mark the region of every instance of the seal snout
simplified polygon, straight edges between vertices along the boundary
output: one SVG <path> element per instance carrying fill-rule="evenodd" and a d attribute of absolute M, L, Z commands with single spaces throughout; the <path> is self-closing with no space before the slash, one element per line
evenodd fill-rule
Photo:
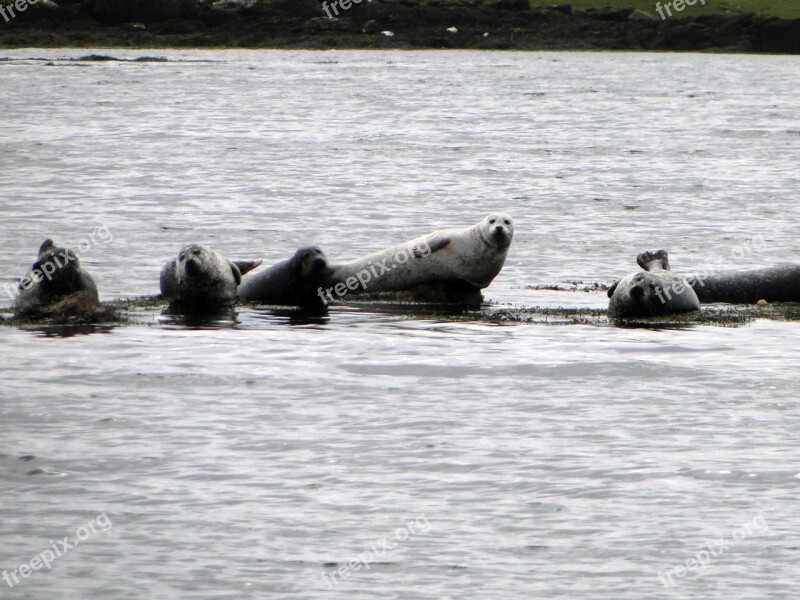
<path fill-rule="evenodd" d="M 488 216 L 484 222 L 487 223 L 485 232 L 488 234 L 487 239 L 493 245 L 503 248 L 510 245 L 513 234 L 513 223 L 510 216 Z"/>
<path fill-rule="evenodd" d="M 638 284 L 631 287 L 630 292 L 630 296 L 635 299 L 641 300 L 644 296 L 645 292 L 644 288 Z"/>
<path fill-rule="evenodd" d="M 190 257 L 185 260 L 184 265 L 185 273 L 190 276 L 199 274 L 200 270 L 200 266 L 197 260 L 192 257 Z"/>
<path fill-rule="evenodd" d="M 306 272 L 316 274 L 327 268 L 328 264 L 327 259 L 323 251 L 318 247 L 313 247 L 304 249 L 301 260 L 302 268 L 306 270 Z"/>
<path fill-rule="evenodd" d="M 314 271 L 319 271 L 323 269 L 327 266 L 327 262 L 325 258 L 319 256 L 314 258 L 311 264 L 311 269 Z"/>

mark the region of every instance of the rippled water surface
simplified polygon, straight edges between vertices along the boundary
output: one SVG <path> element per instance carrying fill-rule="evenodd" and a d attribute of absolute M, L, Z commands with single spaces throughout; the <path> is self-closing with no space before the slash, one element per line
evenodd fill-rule
<path fill-rule="evenodd" d="M 72 248 L 104 225 L 114 237 L 81 253 L 105 300 L 157 293 L 159 268 L 186 242 L 203 242 L 232 257 L 280 261 L 304 243 L 319 243 L 333 260 L 346 260 L 441 227 L 471 225 L 490 212 L 505 209 L 515 217 L 516 233 L 505 268 L 487 291 L 484 311 L 463 315 L 351 305 L 334 307 L 322 318 L 301 319 L 263 308 L 240 307 L 232 319 L 195 327 L 156 313 L 138 325 L 80 331 L 0 327 L 3 384 L 0 388 L 0 570 L 41 567 L 0 583 L 0 598 L 795 598 L 800 587 L 800 429 L 797 321 L 756 320 L 736 327 L 620 328 L 606 324 L 507 323 L 482 316 L 499 310 L 540 306 L 605 308 L 604 292 L 545 292 L 527 286 L 611 281 L 635 268 L 634 256 L 643 249 L 666 247 L 679 273 L 717 266 L 740 268 L 797 260 L 800 120 L 796 57 L 577 53 L 170 51 L 108 51 L 118 57 L 167 56 L 168 62 L 75 62 L 85 51 L 18 50 L 0 62 L 0 284 L 23 276 L 45 236 Z M 44 567 L 35 560 L 65 537 L 79 543 Z"/>

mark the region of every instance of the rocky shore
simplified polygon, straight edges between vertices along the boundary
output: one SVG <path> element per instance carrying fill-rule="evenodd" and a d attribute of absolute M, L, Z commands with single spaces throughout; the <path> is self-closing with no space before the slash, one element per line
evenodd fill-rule
<path fill-rule="evenodd" d="M 800 54 L 800 21 L 750 15 L 729 16 L 715 15 L 662 19 L 656 15 L 633 9 L 606 9 L 576 11 L 568 4 L 532 9 L 527 0 L 359 0 L 328 1 L 326 11 L 318 0 L 111 0 L 17 0 L 0 15 L 0 47 L 127 47 L 131 48 L 190 47 L 293 48 L 297 49 L 370 48 L 434 49 L 445 48 L 538 50 L 617 50 L 742 52 Z"/>

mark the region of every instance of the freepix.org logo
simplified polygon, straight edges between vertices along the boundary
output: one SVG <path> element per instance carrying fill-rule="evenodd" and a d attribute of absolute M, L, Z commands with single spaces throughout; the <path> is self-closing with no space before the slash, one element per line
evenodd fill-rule
<path fill-rule="evenodd" d="M 13 300 L 19 291 L 26 290 L 43 279 L 50 281 L 57 270 L 76 259 L 99 243 L 107 244 L 113 241 L 113 236 L 106 224 L 95 228 L 88 237 L 79 240 L 74 250 L 62 249 L 50 259 L 42 263 L 40 269 L 35 269 L 17 283 L 5 283 L 4 288 L 7 296 Z"/>
<path fill-rule="evenodd" d="M 22 580 L 28 578 L 31 574 L 37 571 L 50 569 L 54 561 L 99 532 L 108 532 L 112 527 L 111 520 L 104 511 L 75 530 L 74 537 L 66 536 L 57 541 L 50 540 L 50 546 L 33 557 L 29 561 L 10 571 L 2 570 L 2 580 L 11 588 L 19 584 Z"/>

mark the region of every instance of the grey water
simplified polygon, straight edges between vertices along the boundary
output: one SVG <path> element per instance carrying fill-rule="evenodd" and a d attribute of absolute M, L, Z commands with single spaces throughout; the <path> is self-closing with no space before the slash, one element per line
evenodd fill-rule
<path fill-rule="evenodd" d="M 319 318 L 298 318 L 262 307 L 239 307 L 231 318 L 199 325 L 157 314 L 137 325 L 71 331 L 0 327 L 0 569 L 2 598 L 622 598 L 796 598 L 800 585 L 800 427 L 797 323 L 760 319 L 737 327 L 623 328 L 602 324 L 505 323 L 466 315 L 342 304 Z M 675 272 L 764 266 L 799 259 L 800 107 L 798 57 L 623 53 L 350 52 L 107 50 L 116 57 L 163 56 L 166 62 L 82 62 L 87 50 L 3 50 L 0 79 L 0 285 L 13 284 L 29 267 L 43 238 L 81 249 L 81 263 L 97 280 L 103 300 L 157 294 L 159 268 L 187 242 L 203 242 L 233 258 L 278 262 L 306 243 L 318 243 L 333 260 L 347 260 L 439 228 L 472 225 L 491 212 L 508 211 L 517 227 L 505 268 L 485 293 L 485 313 L 545 306 L 604 308 L 605 293 L 535 290 L 536 285 L 607 282 L 635 269 L 636 253 L 667 247 Z M 102 227 L 111 239 L 89 238 Z"/>

